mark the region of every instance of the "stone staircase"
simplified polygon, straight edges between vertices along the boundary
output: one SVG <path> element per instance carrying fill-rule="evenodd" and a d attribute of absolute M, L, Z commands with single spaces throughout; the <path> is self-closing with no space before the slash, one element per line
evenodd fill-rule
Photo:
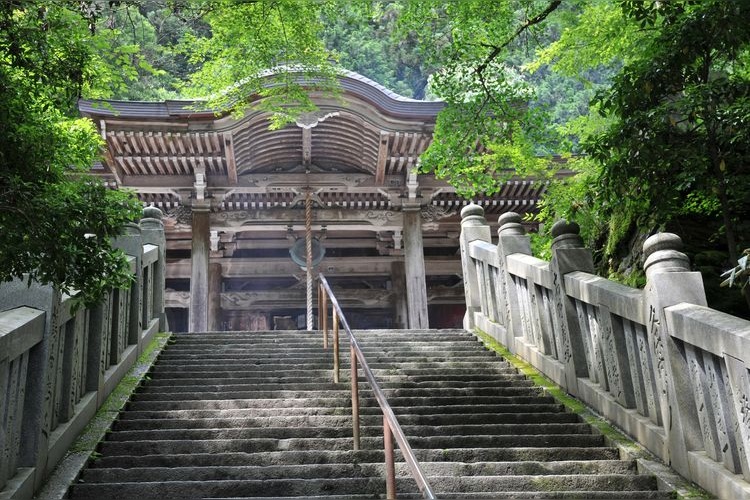
<path fill-rule="evenodd" d="M 365 498 L 386 497 L 381 413 L 364 382 L 360 383 L 362 450 L 352 452 L 348 343 L 342 340 L 341 384 L 332 384 L 332 353 L 323 350 L 320 333 L 277 331 L 272 332 L 175 334 L 91 460 L 67 493 L 75 499 L 222 498 L 288 497 Z M 361 331 L 356 334 L 435 492 L 442 498 L 670 498 L 672 494 L 656 490 L 656 478 L 637 474 L 634 462 L 621 460 L 617 449 L 606 446 L 604 438 L 534 386 L 505 361 L 488 351 L 467 331 Z M 397 490 L 401 498 L 420 497 L 404 463 L 397 463 Z"/>

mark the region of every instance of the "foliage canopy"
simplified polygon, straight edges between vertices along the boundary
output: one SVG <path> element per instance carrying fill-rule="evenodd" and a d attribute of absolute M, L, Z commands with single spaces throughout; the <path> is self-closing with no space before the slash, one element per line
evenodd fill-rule
<path fill-rule="evenodd" d="M 109 190 L 86 174 L 99 153 L 102 141 L 91 121 L 74 118 L 75 99 L 87 85 L 93 59 L 90 55 L 92 36 L 85 17 L 67 6 L 53 6 L 43 9 L 31 0 L 0 4 L 0 111 L 0 277 L 3 281 L 24 276 L 52 284 L 69 293 L 79 289 L 83 301 L 94 302 L 108 287 L 125 285 L 129 280 L 129 270 L 123 255 L 112 249 L 110 239 L 119 233 L 124 223 L 137 217 L 140 212 L 138 203 L 126 193 Z"/>
<path fill-rule="evenodd" d="M 2 218 L 7 248 L 21 248 L 19 213 L 46 206 L 43 199 L 24 205 L 32 192 L 69 202 L 48 207 L 61 215 L 68 209 L 79 212 L 81 222 L 63 232 L 85 231 L 106 240 L 116 224 L 133 216 L 134 205 L 121 196 L 101 190 L 74 171 L 91 163 L 99 146 L 92 127 L 71 119 L 76 96 L 151 99 L 174 97 L 205 97 L 208 108 L 242 110 L 250 94 L 261 95 L 264 108 L 275 113 L 275 126 L 282 126 L 297 114 L 313 109 L 308 87 L 302 87 L 300 75 L 318 82 L 318 89 L 335 92 L 335 74 L 340 66 L 360 72 L 407 96 L 443 99 L 447 106 L 438 118 L 432 145 L 421 159 L 420 169 L 447 179 L 464 195 L 496 191 L 510 176 L 532 176 L 551 183 L 540 216 L 544 222 L 561 217 L 578 219 L 589 244 L 599 247 L 604 262 L 635 232 L 647 232 L 685 215 L 699 214 L 720 219 L 730 256 L 736 254 L 743 238 L 736 227 L 748 214 L 748 157 L 750 105 L 750 0 L 460 0 L 317 0 L 60 0 L 53 2 L 15 0 L 1 4 L 2 85 L 12 91 L 1 95 L 3 136 L 1 187 Z M 15 276 L 33 254 L 46 261 L 53 250 L 31 246 L 5 267 Z M 554 152 L 570 159 L 566 166 L 579 174 L 555 181 L 549 159 Z M 76 198 L 105 212 L 112 227 L 93 226 L 94 209 L 74 208 Z M 48 275 L 62 283 L 63 266 Z M 126 206 L 119 216 L 102 207 Z M 283 69 L 270 81 L 266 70 Z"/>

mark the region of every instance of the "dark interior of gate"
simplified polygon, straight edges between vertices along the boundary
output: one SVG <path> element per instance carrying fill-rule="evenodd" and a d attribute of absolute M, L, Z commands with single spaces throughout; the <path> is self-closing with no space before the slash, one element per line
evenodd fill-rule
<path fill-rule="evenodd" d="M 418 326 L 414 318 L 427 317 L 431 328 L 461 327 L 465 307 L 459 251 L 459 212 L 466 203 L 447 183 L 414 171 L 419 157 L 430 144 L 436 116 L 443 103 L 406 99 L 359 75 L 341 73 L 341 95 L 312 94 L 319 109 L 278 130 L 269 129 L 268 115 L 249 106 L 242 118 L 201 110 L 197 102 L 169 101 L 156 103 L 80 101 L 81 113 L 94 119 L 107 143 L 103 162 L 94 169 L 111 187 L 133 189 L 144 203 L 164 211 L 167 240 L 166 306 L 172 331 L 193 330 L 204 321 L 208 330 L 251 330 L 305 328 L 306 272 L 291 258 L 290 251 L 309 230 L 323 256 L 314 271 L 324 273 L 341 301 L 352 328 L 406 328 Z M 507 182 L 498 194 L 473 199 L 484 207 L 489 223 L 496 223 L 498 214 L 511 210 L 522 214 L 534 211 L 543 187 L 531 180 L 518 179 Z M 305 221 L 305 198 L 309 192 L 312 205 L 312 220 Z"/>

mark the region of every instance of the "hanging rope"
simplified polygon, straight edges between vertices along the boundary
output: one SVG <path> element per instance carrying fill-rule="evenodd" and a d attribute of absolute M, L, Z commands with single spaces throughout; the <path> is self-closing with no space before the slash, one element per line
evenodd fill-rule
<path fill-rule="evenodd" d="M 310 187 L 307 188 L 305 199 L 305 232 L 306 254 L 306 296 L 307 318 L 306 324 L 308 332 L 313 330 L 313 295 L 312 244 L 312 200 Z"/>

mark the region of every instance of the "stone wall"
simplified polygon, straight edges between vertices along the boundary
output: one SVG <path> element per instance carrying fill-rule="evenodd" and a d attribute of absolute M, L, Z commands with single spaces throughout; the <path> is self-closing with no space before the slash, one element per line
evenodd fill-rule
<path fill-rule="evenodd" d="M 65 454 L 78 435 L 136 360 L 139 354 L 155 333 L 167 329 L 164 311 L 165 240 L 160 210 L 148 207 L 140 224 L 129 224 L 114 245 L 126 252 L 135 280 L 129 289 L 113 290 L 96 307 L 72 309 L 72 298 L 48 286 L 20 281 L 0 284 L 0 387 L 9 389 L 0 395 L 0 498 L 30 498 Z"/>
<path fill-rule="evenodd" d="M 750 498 L 750 322 L 707 308 L 701 274 L 691 271 L 687 257 L 682 253 L 680 237 L 670 233 L 655 234 L 644 243 L 646 286 L 643 290 L 630 288 L 594 275 L 591 252 L 583 247 L 577 224 L 561 221 L 553 226 L 552 259 L 550 263 L 531 256 L 529 239 L 517 214 L 507 213 L 500 216 L 497 245 L 493 244 L 481 207 L 469 204 L 462 212 L 461 250 L 467 305 L 465 328 L 483 330 L 630 435 L 682 475 L 720 498 Z"/>

